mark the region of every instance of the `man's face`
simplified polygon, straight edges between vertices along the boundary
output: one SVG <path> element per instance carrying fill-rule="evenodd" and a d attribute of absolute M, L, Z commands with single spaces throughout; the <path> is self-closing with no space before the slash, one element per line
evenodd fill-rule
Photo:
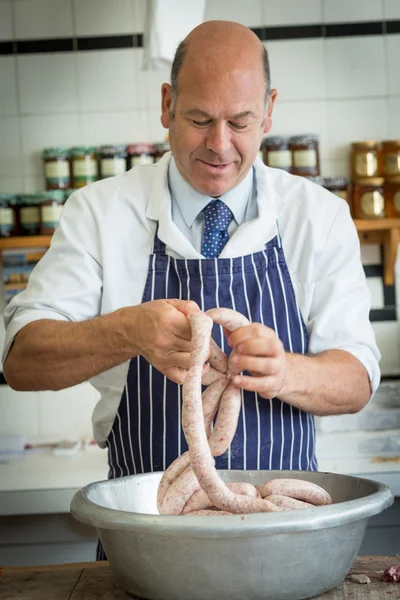
<path fill-rule="evenodd" d="M 271 117 L 276 94 L 273 89 L 267 109 L 265 105 L 265 83 L 262 67 L 250 69 L 226 69 L 222 74 L 211 67 L 206 70 L 199 68 L 193 68 L 188 59 L 184 63 L 179 76 L 179 93 L 174 107 L 170 86 L 166 83 L 162 87 L 162 124 L 169 129 L 169 141 L 178 168 L 182 176 L 199 192 L 209 196 L 218 197 L 229 191 L 244 179 L 256 157 L 264 133 L 268 132 L 271 126 Z"/>

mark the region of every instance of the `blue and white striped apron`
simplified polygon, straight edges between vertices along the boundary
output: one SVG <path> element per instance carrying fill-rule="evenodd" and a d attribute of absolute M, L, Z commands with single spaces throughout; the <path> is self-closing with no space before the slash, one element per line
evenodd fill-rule
<path fill-rule="evenodd" d="M 228 307 L 242 313 L 252 322 L 260 322 L 275 330 L 287 352 L 305 354 L 308 346 L 308 334 L 297 304 L 294 290 L 277 227 L 276 236 L 267 243 L 263 251 L 237 258 L 207 259 L 174 259 L 166 254 L 165 247 L 156 233 L 142 302 L 159 299 L 176 298 L 195 301 L 203 311 L 216 307 Z M 169 380 L 142 357 L 131 359 L 126 383 L 116 417 L 108 439 L 109 478 L 116 478 L 132 474 L 165 470 L 177 457 L 188 449 L 181 425 L 181 411 L 182 399 L 181 386 Z M 218 469 L 316 470 L 315 443 L 315 429 L 313 416 L 275 398 L 265 400 L 253 392 L 243 391 L 241 412 L 235 436 L 227 452 L 215 460 Z M 226 353 L 230 353 L 221 326 L 214 325 L 213 337 Z"/>

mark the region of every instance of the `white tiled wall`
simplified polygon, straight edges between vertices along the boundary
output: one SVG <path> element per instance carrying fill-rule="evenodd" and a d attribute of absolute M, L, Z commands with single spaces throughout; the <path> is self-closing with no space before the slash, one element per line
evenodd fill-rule
<path fill-rule="evenodd" d="M 147 73 L 141 70 L 143 50 L 139 49 L 114 50 L 11 56 L 0 57 L 0 125 L 1 139 L 7 140 L 7 158 L 0 165 L 0 191 L 34 191 L 42 186 L 39 154 L 42 148 L 51 144 L 106 143 L 164 139 L 165 133 L 159 122 L 161 84 L 169 78 L 168 71 Z M 400 35 L 274 41 L 266 42 L 270 55 L 273 84 L 279 91 L 272 134 L 314 132 L 321 137 L 321 163 L 324 175 L 347 174 L 348 145 L 353 140 L 400 136 L 400 76 L 397 64 L 400 48 Z M 124 34 L 143 31 L 146 0 L 0 0 L 0 39 L 54 38 L 71 35 L 87 36 Z M 206 19 L 232 19 L 253 27 L 367 20 L 399 17 L 397 0 L 365 2 L 361 0 L 289 0 L 209 1 L 206 6 Z"/>
<path fill-rule="evenodd" d="M 143 49 L 124 49 L 0 57 L 0 191 L 36 191 L 43 187 L 40 154 L 42 148 L 51 145 L 92 144 L 162 140 L 166 133 L 160 123 L 160 87 L 169 77 L 168 71 L 148 73 L 141 71 Z M 319 134 L 323 175 L 347 174 L 349 143 L 357 139 L 400 137 L 400 72 L 397 65 L 400 52 L 400 35 L 273 41 L 266 43 L 270 56 L 273 86 L 279 91 L 272 133 L 290 134 L 312 132 Z M 0 40 L 57 38 L 68 36 L 92 36 L 143 33 L 146 0 L 0 0 Z M 253 27 L 396 19 L 400 19 L 400 0 L 233 0 L 207 0 L 206 19 L 230 19 Z M 0 433 L 24 433 L 34 438 L 87 436 L 91 433 L 91 412 L 97 396 L 87 384 L 58 393 L 19 394 L 0 386 Z M 400 372 L 399 323 L 374 323 L 374 328 L 383 354 L 382 369 L 385 374 Z M 372 279 L 369 283 L 374 308 L 382 306 L 382 287 L 379 280 Z M 371 265 L 381 261 L 377 247 L 362 248 L 363 260 Z M 400 299 L 399 278 L 397 277 L 397 298 Z"/>

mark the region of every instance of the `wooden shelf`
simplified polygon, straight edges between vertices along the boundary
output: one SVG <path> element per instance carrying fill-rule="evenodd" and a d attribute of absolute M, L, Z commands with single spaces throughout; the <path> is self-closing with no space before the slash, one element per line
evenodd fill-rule
<path fill-rule="evenodd" d="M 0 250 L 7 249 L 32 248 L 35 247 L 49 247 L 52 235 L 39 235 L 37 236 L 27 236 L 4 238 L 0 238 Z"/>
<path fill-rule="evenodd" d="M 384 285 L 394 285 L 394 269 L 396 260 L 398 243 L 400 243 L 400 219 L 392 218 L 376 219 L 355 219 L 354 222 L 356 226 L 361 244 L 379 244 L 383 246 L 384 256 Z"/>

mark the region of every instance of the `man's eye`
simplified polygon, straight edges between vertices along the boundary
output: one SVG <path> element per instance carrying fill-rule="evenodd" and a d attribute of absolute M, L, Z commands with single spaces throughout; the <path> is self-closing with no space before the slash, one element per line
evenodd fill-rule
<path fill-rule="evenodd" d="M 230 125 L 235 129 L 239 130 L 243 130 L 247 128 L 247 124 L 245 125 L 241 125 L 231 122 Z"/>
<path fill-rule="evenodd" d="M 193 123 L 194 125 L 199 127 L 203 127 L 209 124 L 210 121 L 193 121 Z"/>

